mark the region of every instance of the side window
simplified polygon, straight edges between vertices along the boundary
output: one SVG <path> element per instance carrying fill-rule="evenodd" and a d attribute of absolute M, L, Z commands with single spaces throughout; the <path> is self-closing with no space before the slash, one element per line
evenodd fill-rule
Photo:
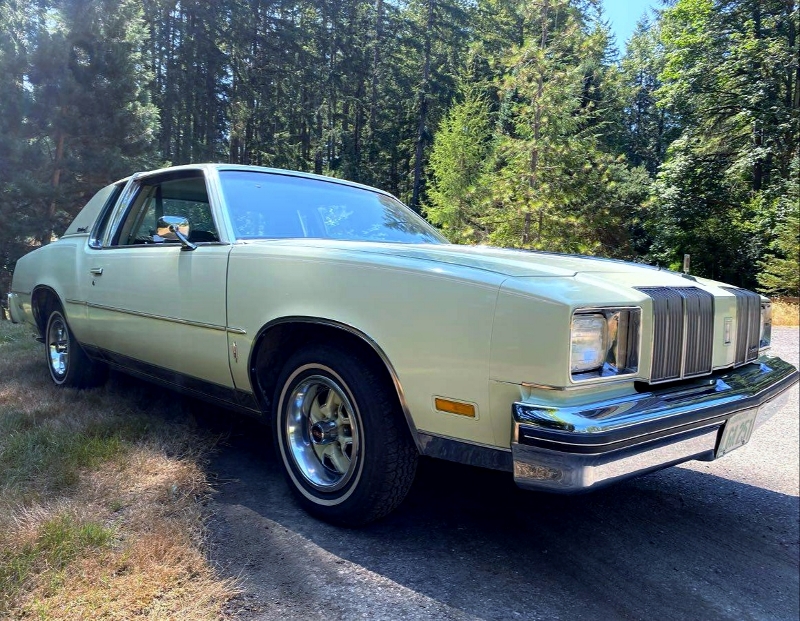
<path fill-rule="evenodd" d="M 213 220 L 204 178 L 200 171 L 187 173 L 176 173 L 142 180 L 112 245 L 126 246 L 132 245 L 178 243 L 157 235 L 159 220 L 165 216 L 175 216 L 185 218 L 189 224 L 188 239 L 193 242 L 219 242 L 218 232 Z"/>

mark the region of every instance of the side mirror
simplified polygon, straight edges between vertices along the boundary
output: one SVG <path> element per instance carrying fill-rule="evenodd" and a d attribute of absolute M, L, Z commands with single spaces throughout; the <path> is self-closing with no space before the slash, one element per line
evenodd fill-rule
<path fill-rule="evenodd" d="M 166 215 L 159 218 L 157 225 L 157 235 L 167 240 L 176 240 L 181 242 L 182 250 L 194 250 L 198 247 L 193 243 L 189 241 L 188 237 L 190 230 L 189 220 L 181 216 L 170 216 Z"/>

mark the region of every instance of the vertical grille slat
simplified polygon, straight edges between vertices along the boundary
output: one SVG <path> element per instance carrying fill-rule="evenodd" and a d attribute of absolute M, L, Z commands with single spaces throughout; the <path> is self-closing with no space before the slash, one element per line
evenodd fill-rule
<path fill-rule="evenodd" d="M 687 332 L 686 346 L 684 355 L 685 359 L 683 377 L 690 377 L 710 373 L 712 369 L 714 315 L 712 295 L 699 289 L 689 288 L 684 292 L 684 299 L 686 304 Z"/>
<path fill-rule="evenodd" d="M 730 287 L 723 288 L 736 296 L 737 316 L 735 354 L 735 363 L 739 365 L 755 360 L 758 356 L 760 333 L 761 309 L 761 299 L 758 294 L 747 290 Z"/>
<path fill-rule="evenodd" d="M 663 379 L 674 379 L 680 377 L 680 355 L 683 339 L 683 303 L 680 294 L 666 287 L 650 288 L 645 292 L 653 298 L 655 335 L 653 353 L 653 375 Z"/>
<path fill-rule="evenodd" d="M 696 287 L 636 287 L 653 300 L 653 318 L 654 324 L 651 372 L 651 382 L 661 382 L 710 373 L 712 369 L 714 304 L 713 295 Z"/>

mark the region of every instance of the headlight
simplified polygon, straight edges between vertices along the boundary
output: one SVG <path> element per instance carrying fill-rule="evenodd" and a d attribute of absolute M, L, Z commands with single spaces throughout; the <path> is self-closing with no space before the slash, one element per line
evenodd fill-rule
<path fill-rule="evenodd" d="M 571 334 L 571 373 L 573 381 L 584 381 L 584 380 L 633 374 L 638 373 L 638 355 L 640 318 L 641 312 L 639 308 L 611 308 L 607 309 L 578 309 L 573 316 Z"/>
<path fill-rule="evenodd" d="M 572 322 L 571 369 L 573 373 L 591 370 L 602 366 L 607 349 L 607 322 L 603 314 L 588 314 L 584 315 L 575 315 Z"/>
<path fill-rule="evenodd" d="M 767 302 L 761 304 L 760 340 L 759 338 L 759 349 L 765 349 L 769 347 L 771 342 L 772 314 L 771 309 L 771 303 Z"/>

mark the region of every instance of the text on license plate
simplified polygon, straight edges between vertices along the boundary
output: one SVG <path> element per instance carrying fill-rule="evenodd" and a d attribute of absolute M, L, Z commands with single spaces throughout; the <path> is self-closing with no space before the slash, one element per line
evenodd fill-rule
<path fill-rule="evenodd" d="M 719 458 L 731 451 L 744 445 L 750 440 L 755 424 L 758 411 L 756 407 L 755 409 L 747 410 L 735 414 L 726 422 L 717 451 L 716 458 Z"/>

